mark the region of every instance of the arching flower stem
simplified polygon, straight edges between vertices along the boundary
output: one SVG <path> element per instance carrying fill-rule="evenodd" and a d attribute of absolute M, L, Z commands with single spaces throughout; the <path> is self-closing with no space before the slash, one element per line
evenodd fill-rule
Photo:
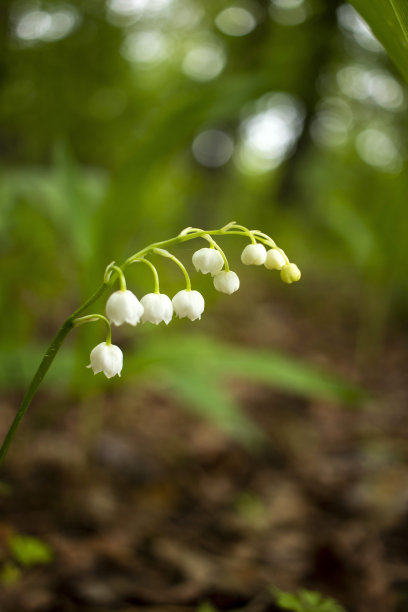
<path fill-rule="evenodd" d="M 287 263 L 291 263 L 285 252 L 279 247 L 276 244 L 268 235 L 258 230 L 252 230 L 253 233 L 256 234 L 258 240 L 269 246 L 270 246 L 275 249 L 282 254 L 282 255 Z"/>
<path fill-rule="evenodd" d="M 243 233 L 249 237 L 252 243 L 252 244 L 256 244 L 256 240 L 253 234 L 253 232 L 244 226 L 234 223 L 229 226 L 232 230 L 236 229 L 238 230 L 242 230 Z M 227 229 L 228 233 L 234 233 L 228 230 Z"/>
<path fill-rule="evenodd" d="M 173 255 L 165 249 L 158 248 L 154 248 L 152 253 L 154 253 L 171 260 L 181 269 L 184 275 L 186 282 L 186 290 L 191 292 L 191 281 L 188 273 L 185 267 L 180 260 Z"/>
<path fill-rule="evenodd" d="M 124 274 L 121 268 L 112 262 L 106 269 L 105 273 L 105 277 L 109 281 L 111 275 L 113 271 L 117 273 L 119 279 L 120 287 L 121 291 L 126 291 L 127 288 L 126 281 Z"/>
<path fill-rule="evenodd" d="M 153 274 L 154 278 L 154 293 L 159 295 L 160 291 L 159 279 L 156 267 L 148 260 L 143 257 L 137 257 L 139 258 L 134 258 L 133 261 L 128 262 L 131 263 L 144 263 L 149 266 Z"/>
<path fill-rule="evenodd" d="M 228 261 L 226 256 L 224 252 L 221 248 L 212 237 L 208 235 L 209 236 L 204 236 L 210 244 L 211 248 L 215 248 L 221 255 L 224 261 L 224 266 L 226 273 L 230 270 Z"/>
<path fill-rule="evenodd" d="M 111 346 L 112 337 L 111 330 L 111 326 L 107 318 L 103 315 L 98 313 L 94 314 L 88 315 L 74 319 L 74 327 L 76 327 L 89 322 L 93 322 L 101 320 L 106 324 L 107 328 L 106 344 Z"/>

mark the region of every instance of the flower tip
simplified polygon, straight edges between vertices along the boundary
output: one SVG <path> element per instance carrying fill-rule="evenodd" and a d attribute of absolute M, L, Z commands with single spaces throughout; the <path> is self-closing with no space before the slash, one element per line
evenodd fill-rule
<path fill-rule="evenodd" d="M 281 270 L 280 274 L 282 281 L 288 284 L 299 281 L 301 277 L 301 272 L 297 266 L 297 265 L 293 263 L 289 263 L 284 265 Z"/>

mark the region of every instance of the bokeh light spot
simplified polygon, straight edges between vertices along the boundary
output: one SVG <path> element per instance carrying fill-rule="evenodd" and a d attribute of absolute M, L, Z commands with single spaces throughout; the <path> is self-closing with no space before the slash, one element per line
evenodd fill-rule
<path fill-rule="evenodd" d="M 192 145 L 193 154 L 196 160 L 202 165 L 211 168 L 219 167 L 227 163 L 233 154 L 234 146 L 232 138 L 224 131 L 213 129 L 200 132 L 195 138 Z"/>
<path fill-rule="evenodd" d="M 153 31 L 144 31 L 135 33 L 131 33 L 126 36 L 121 48 L 121 52 L 124 58 L 131 62 L 137 62 L 143 64 L 147 64 L 158 63 L 166 59 L 170 54 L 170 46 L 166 36 L 160 32 L 152 30 Z"/>
<path fill-rule="evenodd" d="M 69 5 L 60 5 L 60 7 L 50 12 L 42 10 L 29 10 L 19 15 L 16 21 L 15 28 L 15 34 L 18 39 L 28 42 L 45 41 L 56 41 L 65 37 L 71 33 L 78 24 L 80 19 L 77 10 Z"/>
<path fill-rule="evenodd" d="M 269 11 L 272 19 L 281 25 L 288 26 L 295 26 L 304 22 L 309 15 L 308 7 L 304 1 L 305 0 L 271 0 L 271 3 Z"/>
<path fill-rule="evenodd" d="M 232 6 L 225 9 L 218 14 L 215 20 L 216 25 L 220 31 L 230 36 L 239 37 L 249 34 L 256 26 L 256 21 L 254 15 L 248 10 L 240 7 Z"/>
<path fill-rule="evenodd" d="M 193 80 L 200 81 L 208 81 L 217 77 L 222 71 L 226 63 L 226 57 L 223 48 L 218 44 L 214 42 L 198 44 L 190 49 L 185 56 L 182 65 L 182 70 L 184 74 Z"/>
<path fill-rule="evenodd" d="M 153 14 L 158 13 L 165 8 L 166 8 L 171 4 L 172 0 L 108 0 L 107 4 L 108 10 L 121 16 L 126 16 L 131 17 L 136 16 L 140 16 L 144 14 Z"/>
<path fill-rule="evenodd" d="M 318 105 L 316 116 L 313 121 L 311 127 L 311 134 L 314 141 L 319 145 L 330 148 L 340 146 L 346 143 L 353 127 L 353 113 L 348 103 L 340 97 L 327 97 Z"/>
<path fill-rule="evenodd" d="M 363 131 L 357 136 L 356 143 L 357 152 L 362 159 L 368 164 L 380 169 L 392 172 L 398 172 L 401 168 L 402 160 L 397 147 L 390 135 L 381 130 L 373 128 L 370 128 Z"/>
<path fill-rule="evenodd" d="M 240 130 L 241 134 L 241 140 L 238 152 L 237 161 L 238 167 L 245 172 L 254 173 L 261 173 L 276 168 L 291 152 L 302 129 L 304 113 L 302 106 L 292 95 L 280 93 L 265 95 L 257 104 L 257 111 L 242 122 Z"/>
<path fill-rule="evenodd" d="M 393 110 L 397 110 L 405 107 L 405 99 L 403 90 L 400 84 L 389 73 L 384 70 L 378 69 L 367 69 L 363 66 L 356 64 L 341 68 L 337 73 L 337 82 L 342 93 L 349 97 L 362 101 L 370 101 L 386 109 Z"/>

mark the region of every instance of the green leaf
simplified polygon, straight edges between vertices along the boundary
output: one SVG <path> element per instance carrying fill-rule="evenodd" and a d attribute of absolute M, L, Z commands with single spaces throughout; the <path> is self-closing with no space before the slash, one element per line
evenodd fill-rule
<path fill-rule="evenodd" d="M 323 398 L 338 402 L 355 403 L 363 399 L 363 392 L 357 387 L 333 375 L 321 371 L 303 362 L 273 351 L 244 348 L 220 341 L 213 337 L 199 334 L 166 334 L 150 337 L 138 353 L 131 354 L 127 357 L 126 366 L 128 372 L 134 371 L 139 376 L 153 376 L 155 380 L 161 380 L 169 392 L 178 396 L 188 409 L 211 421 L 222 430 L 247 445 L 262 441 L 266 437 L 258 426 L 247 416 L 234 398 L 233 388 L 234 380 L 250 380 L 270 385 L 281 390 L 301 396 Z"/>
<path fill-rule="evenodd" d="M 389 56 L 408 83 L 408 4 L 406 0 L 350 0 L 350 2 L 366 21 L 375 35 L 385 48 Z"/>
<path fill-rule="evenodd" d="M 360 388 L 336 376 L 304 362 L 278 352 L 265 349 L 244 348 L 218 341 L 215 337 L 193 334 L 188 336 L 178 335 L 168 338 L 163 337 L 153 342 L 141 352 L 143 360 L 150 360 L 151 366 L 155 363 L 173 369 L 178 366 L 187 377 L 199 373 L 212 382 L 216 378 L 237 378 L 257 381 L 294 394 L 316 398 L 321 398 L 348 403 L 355 403 L 363 399 L 364 393 Z"/>
<path fill-rule="evenodd" d="M 21 535 L 13 535 L 9 540 L 8 544 L 12 557 L 20 564 L 26 567 L 30 567 L 39 564 L 47 564 L 51 562 L 53 558 L 53 554 L 52 551 L 48 545 L 39 539 L 31 536 Z"/>
<path fill-rule="evenodd" d="M 212 422 L 223 431 L 247 445 L 251 445 L 256 441 L 265 439 L 264 433 L 245 414 L 234 400 L 232 395 L 215 379 L 210 379 L 206 376 L 178 370 L 177 368 L 169 368 L 165 376 L 172 388 L 173 392 L 185 402 L 189 409 Z"/>

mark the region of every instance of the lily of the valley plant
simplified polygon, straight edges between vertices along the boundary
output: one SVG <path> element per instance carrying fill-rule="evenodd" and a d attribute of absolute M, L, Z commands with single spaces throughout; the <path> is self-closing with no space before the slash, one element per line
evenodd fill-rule
<path fill-rule="evenodd" d="M 190 277 L 184 264 L 166 249 L 181 243 L 199 238 L 205 240 L 208 246 L 197 250 L 192 257 L 192 262 L 196 270 L 204 274 L 211 274 L 215 289 L 223 293 L 232 294 L 240 288 L 239 276 L 230 269 L 226 255 L 213 236 L 235 235 L 243 237 L 249 242 L 242 251 L 241 260 L 244 265 L 264 265 L 267 269 L 280 271 L 282 282 L 291 283 L 298 281 L 301 275 L 299 268 L 295 265 L 267 234 L 257 230 L 252 230 L 232 222 L 222 228 L 208 231 L 196 228 L 188 227 L 175 237 L 168 240 L 151 244 L 131 256 L 120 265 L 113 262 L 107 266 L 102 284 L 93 295 L 72 314 L 65 321 L 53 339 L 43 358 L 25 395 L 0 449 L 0 466 L 4 459 L 8 449 L 20 423 L 52 362 L 66 337 L 73 328 L 86 323 L 101 320 L 105 323 L 107 331 L 106 340 L 100 343 L 91 351 L 89 368 L 96 374 L 102 372 L 109 378 L 121 374 L 123 363 L 122 350 L 111 342 L 112 333 L 111 326 L 119 326 L 126 323 L 133 326 L 147 322 L 158 324 L 163 322 L 168 326 L 174 315 L 180 318 L 188 318 L 192 321 L 200 319 L 205 307 L 204 297 L 197 291 L 192 289 Z M 150 260 L 151 254 L 171 259 L 182 271 L 185 281 L 185 288 L 181 289 L 172 299 L 160 291 L 158 271 Z M 125 275 L 125 271 L 131 264 L 142 263 L 148 266 L 152 272 L 154 284 L 153 291 L 138 299 L 127 287 Z M 81 316 L 94 302 L 111 288 L 118 281 L 119 289 L 111 293 L 107 301 L 105 311 L 106 316 L 96 313 Z"/>

